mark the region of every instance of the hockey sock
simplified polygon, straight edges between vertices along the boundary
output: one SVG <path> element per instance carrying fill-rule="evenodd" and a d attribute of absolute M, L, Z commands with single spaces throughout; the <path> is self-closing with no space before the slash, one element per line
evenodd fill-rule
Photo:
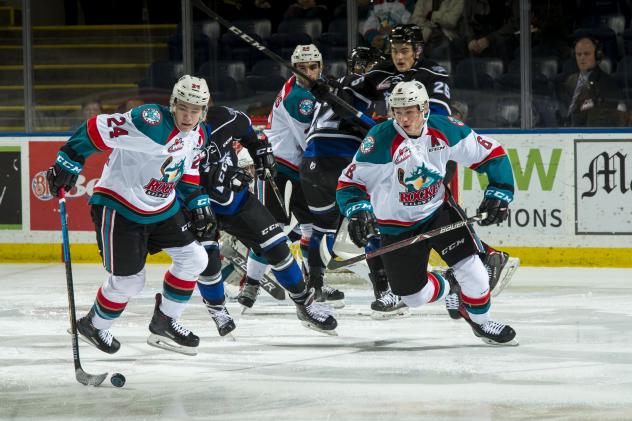
<path fill-rule="evenodd" d="M 187 280 L 181 279 L 175 276 L 168 270 L 165 274 L 163 284 L 163 299 L 160 305 L 160 310 L 168 316 L 177 319 L 181 315 L 195 288 L 196 282 L 195 280 Z"/>
<path fill-rule="evenodd" d="M 292 293 L 297 293 L 302 291 L 306 288 L 300 268 L 290 253 L 285 259 L 277 265 L 273 267 L 272 271 L 279 284 Z"/>
<path fill-rule="evenodd" d="M 420 307 L 426 304 L 441 300 L 445 298 L 449 291 L 449 285 L 446 279 L 436 272 L 427 272 L 427 282 L 421 290 L 413 294 L 400 297 L 410 307 Z"/>
<path fill-rule="evenodd" d="M 304 304 L 309 295 L 309 289 L 305 287 L 301 291 L 296 293 L 291 293 L 290 291 L 290 297 L 295 303 L 300 304 Z"/>
<path fill-rule="evenodd" d="M 258 281 L 262 280 L 265 274 L 270 266 L 267 261 L 263 256 L 258 256 L 252 251 L 250 251 L 248 257 L 246 265 L 247 272 L 247 276 L 252 279 Z"/>
<path fill-rule="evenodd" d="M 292 229 L 287 235 L 290 242 L 293 243 L 297 241 L 301 238 L 301 229 L 299 224 L 296 224 Z"/>
<path fill-rule="evenodd" d="M 460 261 L 452 267 L 455 279 L 457 280 L 461 288 L 461 300 L 471 320 L 478 324 L 482 324 L 489 320 L 491 305 L 488 274 L 486 269 L 478 255 L 472 255 Z"/>
<path fill-rule="evenodd" d="M 200 275 L 198 278 L 198 288 L 203 299 L 208 303 L 212 305 L 222 305 L 225 301 L 224 282 L 222 282 L 221 272 L 210 276 Z"/>
<path fill-rule="evenodd" d="M 434 288 L 434 292 L 432 297 L 430 298 L 429 303 L 439 301 L 445 299 L 449 292 L 450 286 L 446 279 L 438 272 L 434 271 L 427 273 L 428 279 L 428 283 L 432 283 Z"/>
<path fill-rule="evenodd" d="M 252 285 L 260 286 L 260 281 L 249 277 L 250 276 L 246 276 L 245 283 Z"/>
<path fill-rule="evenodd" d="M 119 317 L 127 305 L 127 302 L 119 303 L 105 297 L 102 286 L 98 291 L 95 301 L 92 308 L 94 314 L 91 321 L 94 326 L 98 329 L 103 330 L 109 329 L 115 319 Z"/>

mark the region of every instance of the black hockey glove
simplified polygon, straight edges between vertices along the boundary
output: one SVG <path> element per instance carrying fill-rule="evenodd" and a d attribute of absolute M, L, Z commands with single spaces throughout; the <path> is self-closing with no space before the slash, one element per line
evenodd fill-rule
<path fill-rule="evenodd" d="M 253 158 L 256 176 L 262 181 L 266 175 L 266 170 L 269 172 L 272 178 L 276 177 L 277 171 L 276 162 L 272 151 L 272 147 L 264 133 L 260 132 L 257 136 L 258 142 L 249 148 L 249 152 Z"/>
<path fill-rule="evenodd" d="M 366 211 L 359 211 L 351 216 L 349 219 L 348 229 L 350 237 L 354 244 L 359 247 L 363 247 L 366 246 L 371 238 L 380 234 L 375 216 L 372 212 Z"/>
<path fill-rule="evenodd" d="M 325 81 L 321 79 L 318 79 L 314 81 L 313 80 L 313 84 L 310 90 L 316 99 L 321 102 L 327 102 L 331 95 L 331 86 Z"/>
<path fill-rule="evenodd" d="M 62 149 L 58 154 L 55 162 L 52 167 L 51 166 L 47 172 L 47 179 L 50 191 L 53 196 L 58 197 L 60 188 L 64 188 L 66 192 L 70 191 L 74 186 L 82 169 L 82 163 L 74 160 Z"/>
<path fill-rule="evenodd" d="M 191 214 L 191 228 L 196 237 L 200 239 L 207 237 L 211 237 L 217 226 L 217 221 L 210 205 L 200 207 L 190 210 Z"/>
<path fill-rule="evenodd" d="M 484 195 L 484 198 L 477 211 L 478 213 L 487 212 L 487 217 L 479 222 L 479 225 L 484 226 L 500 223 L 506 220 L 508 216 L 508 208 L 509 204 L 513 199 L 513 192 L 511 187 L 507 188 L 500 188 L 496 186 L 489 185 Z"/>
<path fill-rule="evenodd" d="M 248 187 L 253 178 L 245 169 L 235 166 L 227 165 L 227 162 L 213 162 L 205 170 L 206 184 L 211 184 L 207 187 L 215 187 L 223 186 L 233 191 L 238 192 Z"/>

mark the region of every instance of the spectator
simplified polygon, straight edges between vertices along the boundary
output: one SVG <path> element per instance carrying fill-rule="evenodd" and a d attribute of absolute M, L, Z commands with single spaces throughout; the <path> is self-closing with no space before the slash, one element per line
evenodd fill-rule
<path fill-rule="evenodd" d="M 119 105 L 116 110 L 117 113 L 124 113 L 138 106 L 145 104 L 147 102 L 142 99 L 138 97 L 132 97 L 127 100 Z"/>
<path fill-rule="evenodd" d="M 373 47 L 385 51 L 387 46 L 386 39 L 392 28 L 400 24 L 407 24 L 412 15 L 406 6 L 407 2 L 404 0 L 374 0 L 368 17 L 361 30 L 366 41 Z"/>
<path fill-rule="evenodd" d="M 73 125 L 69 128 L 71 131 L 76 129 L 83 123 L 87 120 L 97 115 L 105 113 L 101 101 L 97 99 L 90 99 L 85 101 L 81 105 L 81 121 Z"/>
<path fill-rule="evenodd" d="M 288 7 L 284 14 L 284 19 L 319 19 L 324 22 L 328 21 L 329 19 L 327 7 L 322 5 L 317 5 L 315 0 L 296 0 L 296 2 Z"/>
<path fill-rule="evenodd" d="M 469 107 L 467 103 L 459 101 L 451 101 L 451 115 L 452 117 L 465 123 L 467 122 L 467 116 L 469 111 Z"/>
<path fill-rule="evenodd" d="M 573 48 L 579 72 L 575 73 L 562 75 L 556 85 L 556 93 L 561 104 L 562 118 L 566 126 L 579 127 L 614 127 L 622 125 L 626 114 L 626 107 L 621 92 L 614 79 L 599 68 L 598 63 L 600 56 L 599 45 L 598 41 L 584 36 L 576 41 Z"/>
<path fill-rule="evenodd" d="M 512 49 L 511 41 L 513 36 L 519 32 L 520 20 L 519 0 L 474 0 L 466 2 L 466 6 L 464 11 L 465 23 L 463 27 L 465 32 L 464 36 L 467 50 L 474 56 L 501 57 L 506 63 L 511 59 Z"/>
<path fill-rule="evenodd" d="M 424 48 L 424 54 L 428 57 L 439 57 L 444 58 L 452 55 L 450 46 L 460 35 L 458 30 L 463 20 L 463 13 L 465 0 L 418 0 L 409 22 L 416 24 L 421 28 L 425 45 Z"/>

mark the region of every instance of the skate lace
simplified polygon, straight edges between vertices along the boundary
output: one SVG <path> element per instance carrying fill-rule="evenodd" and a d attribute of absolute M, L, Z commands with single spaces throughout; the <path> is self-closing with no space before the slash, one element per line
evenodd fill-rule
<path fill-rule="evenodd" d="M 113 339 L 113 335 L 107 330 L 99 330 L 98 335 L 101 340 L 106 344 L 111 347 Z"/>
<path fill-rule="evenodd" d="M 481 327 L 483 331 L 489 334 L 494 335 L 499 335 L 503 329 L 504 329 L 505 325 L 492 321 L 486 321 Z"/>
<path fill-rule="evenodd" d="M 381 297 L 377 300 L 386 306 L 392 306 L 398 303 L 400 298 L 396 295 L 394 294 L 390 291 L 388 291 Z"/>
<path fill-rule="evenodd" d="M 459 297 L 457 293 L 451 293 L 446 296 L 446 305 L 447 309 L 453 310 L 457 310 L 458 309 L 460 305 L 460 301 Z"/>
<path fill-rule="evenodd" d="M 191 332 L 186 328 L 179 324 L 175 319 L 171 319 L 171 327 L 180 335 L 184 336 L 184 337 L 188 336 Z"/>
<path fill-rule="evenodd" d="M 318 303 L 314 300 L 311 304 L 305 307 L 306 312 L 314 319 L 321 322 L 325 321 L 328 317 L 332 315 L 331 310 L 329 306 L 324 304 Z"/>
<path fill-rule="evenodd" d="M 322 288 L 322 292 L 328 294 L 326 295 L 331 295 L 337 292 L 337 290 L 336 289 L 326 285 L 325 284 Z"/>
<path fill-rule="evenodd" d="M 211 317 L 216 321 L 216 322 L 219 327 L 223 326 L 233 320 L 232 319 L 232 318 L 224 306 L 220 309 L 209 307 L 212 311 Z"/>

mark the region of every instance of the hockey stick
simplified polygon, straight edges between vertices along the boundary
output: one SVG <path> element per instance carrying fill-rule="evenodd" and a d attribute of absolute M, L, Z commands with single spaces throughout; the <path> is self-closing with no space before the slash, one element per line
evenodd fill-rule
<path fill-rule="evenodd" d="M 65 192 L 62 187 L 59 191 L 59 208 L 61 220 L 62 236 L 62 241 L 66 275 L 69 309 L 69 315 L 71 327 L 72 345 L 74 363 L 76 379 L 80 384 L 98 386 L 106 379 L 108 373 L 93 375 L 85 372 L 81 366 L 79 353 L 78 338 L 73 282 L 67 221 L 67 217 Z"/>
<path fill-rule="evenodd" d="M 258 42 L 243 31 L 235 26 L 205 5 L 201 0 L 193 0 L 193 4 L 216 21 L 245 42 L 265 55 L 273 61 L 289 69 L 302 79 L 313 84 L 307 75 L 294 67 L 281 57 L 275 53 L 266 46 Z M 358 123 L 362 125 L 364 129 L 369 129 L 376 124 L 371 118 L 336 96 L 332 95 L 330 100 L 358 119 Z"/>
<path fill-rule="evenodd" d="M 424 233 L 419 234 L 413 237 L 402 240 L 368 253 L 364 253 L 360 255 L 347 259 L 343 259 L 337 256 L 333 256 L 327 267 L 329 269 L 336 269 L 341 268 L 366 259 L 375 257 L 413 244 L 454 230 L 477 221 L 483 220 L 487 217 L 487 213 L 483 212 L 465 220 L 446 225 Z"/>
<path fill-rule="evenodd" d="M 285 204 L 278 187 L 276 183 L 269 170 L 267 168 L 265 171 L 265 177 L 270 184 L 275 196 L 281 207 L 284 213 L 285 217 L 289 219 L 291 217 L 290 216 L 285 206 Z"/>

